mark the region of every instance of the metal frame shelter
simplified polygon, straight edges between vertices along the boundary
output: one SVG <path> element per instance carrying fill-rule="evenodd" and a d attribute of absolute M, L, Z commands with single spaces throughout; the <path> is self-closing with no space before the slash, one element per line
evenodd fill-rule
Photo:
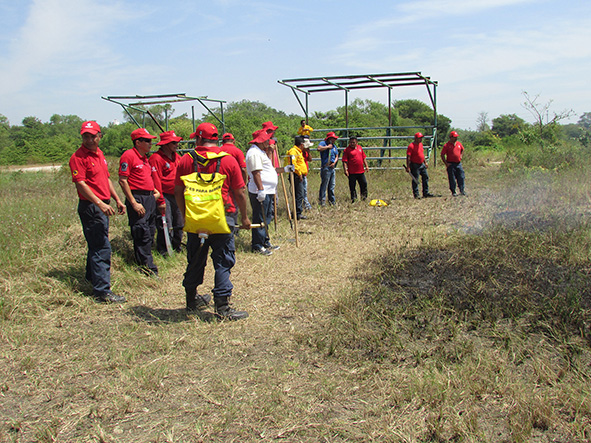
<path fill-rule="evenodd" d="M 198 101 L 222 126 L 222 133 L 225 132 L 224 111 L 223 105 L 227 102 L 222 100 L 211 99 L 206 96 L 194 97 L 188 96 L 184 93 L 176 94 L 152 95 L 116 96 L 100 97 L 103 99 L 114 103 L 120 105 L 133 122 L 139 127 L 144 127 L 146 114 L 150 117 L 163 132 L 168 130 L 169 116 L 165 109 L 165 127 L 163 128 L 150 111 L 146 109 L 139 108 L 138 106 L 166 104 L 182 102 Z M 141 126 L 129 111 L 130 109 L 141 112 L 144 120 Z M 220 118 L 214 113 L 206 103 L 208 102 L 217 103 L 220 108 Z M 191 105 L 192 115 L 193 132 L 196 128 L 195 121 L 195 107 Z M 134 101 L 130 103 L 121 102 L 124 101 Z"/>
<path fill-rule="evenodd" d="M 386 129 L 386 135 L 382 137 L 359 137 L 359 139 L 369 140 L 378 139 L 383 140 L 383 147 L 363 147 L 367 150 L 380 150 L 380 157 L 368 157 L 368 159 L 381 161 L 385 159 L 400 159 L 406 157 L 384 157 L 385 150 L 396 149 L 406 149 L 406 146 L 391 146 L 391 140 L 413 138 L 409 136 L 393 136 L 392 132 L 399 129 L 420 128 L 430 129 L 433 135 L 424 137 L 430 140 L 430 146 L 427 153 L 428 157 L 437 145 L 437 103 L 436 90 L 438 83 L 420 72 L 407 72 L 405 73 L 391 73 L 318 77 L 278 80 L 279 83 L 290 88 L 294 94 L 308 122 L 309 115 L 309 98 L 312 94 L 324 92 L 343 92 L 345 100 L 345 128 L 314 129 L 314 132 L 344 131 L 347 139 L 350 131 L 355 131 L 373 129 Z M 422 86 L 426 87 L 433 110 L 433 126 L 392 126 L 392 91 L 394 87 Z M 349 128 L 349 117 L 348 112 L 350 91 L 375 88 L 387 88 L 388 98 L 388 126 L 377 128 Z"/>

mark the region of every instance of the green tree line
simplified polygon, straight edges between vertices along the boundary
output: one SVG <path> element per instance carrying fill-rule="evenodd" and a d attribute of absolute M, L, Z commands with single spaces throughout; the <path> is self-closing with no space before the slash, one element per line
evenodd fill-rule
<path fill-rule="evenodd" d="M 536 120 L 531 124 L 514 114 L 501 115 L 493 119 L 490 126 L 484 117 L 477 131 L 459 130 L 465 146 L 480 149 L 509 150 L 516 146 L 526 147 L 531 146 L 548 151 L 569 143 L 585 148 L 589 146 L 591 128 L 591 113 L 584 113 L 577 124 L 561 125 L 560 120 L 565 114 L 554 114 L 553 118 L 549 118 L 549 104 L 539 104 L 536 97 L 530 97 L 529 107 Z M 20 125 L 11 125 L 7 118 L 0 113 L 0 165 L 11 165 L 43 163 L 64 163 L 80 145 L 80 126 L 85 119 L 75 115 L 53 115 L 47 123 L 33 116 L 25 117 Z M 430 106 L 418 100 L 399 100 L 394 102 L 390 116 L 387 105 L 375 101 L 356 99 L 347 108 L 343 106 L 326 112 L 315 112 L 309 116 L 308 123 L 315 129 L 345 128 L 347 114 L 350 128 L 385 128 L 391 119 L 392 125 L 400 128 L 389 134 L 410 136 L 417 131 L 416 127 L 429 127 L 433 125 L 433 111 Z M 271 120 L 280 128 L 276 133 L 281 153 L 289 149 L 303 116 L 286 113 L 259 102 L 243 100 L 226 104 L 224 111 L 225 130 L 233 134 L 239 147 L 247 150 L 252 132 L 260 128 L 262 122 Z M 168 128 L 187 140 L 194 129 L 192 119 L 186 115 L 174 116 L 174 110 L 170 104 L 153 106 L 124 113 L 124 124 L 110 123 L 106 125 L 100 122 L 103 133 L 101 148 L 107 155 L 117 156 L 132 146 L 130 134 L 137 127 L 136 122 L 145 127 L 153 134 L 159 134 L 160 128 L 144 111 L 149 110 L 163 127 L 168 117 Z M 451 118 L 438 114 L 437 129 L 440 144 L 446 141 L 449 130 L 453 129 Z M 212 114 L 204 114 L 194 124 L 205 121 L 214 122 L 222 132 L 221 117 L 219 110 Z M 368 129 L 354 132 L 360 137 L 385 136 L 385 129 Z M 311 137 L 322 138 L 325 133 L 319 132 Z M 341 131 L 341 136 L 346 136 L 345 131 Z"/>

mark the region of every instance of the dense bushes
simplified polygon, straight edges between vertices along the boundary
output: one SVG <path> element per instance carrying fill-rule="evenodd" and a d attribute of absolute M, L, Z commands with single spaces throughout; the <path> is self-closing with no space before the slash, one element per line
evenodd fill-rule
<path fill-rule="evenodd" d="M 552 169 L 575 163 L 588 153 L 590 130 L 584 118 L 577 124 L 563 126 L 554 121 L 529 124 L 513 114 L 499 116 L 493 120 L 492 130 L 486 124 L 483 131 L 460 130 L 460 140 L 469 152 L 480 151 L 495 151 L 495 156 L 506 153 L 511 165 L 519 165 Z M 74 115 L 53 115 L 47 124 L 32 116 L 24 118 L 21 125 L 10 125 L 7 119 L 0 114 L 0 165 L 38 163 L 64 163 L 80 145 L 79 128 L 84 119 Z M 224 112 L 225 128 L 220 124 L 221 114 L 214 110 L 214 115 L 204 114 L 201 121 L 209 121 L 217 125 L 220 132 L 232 132 L 239 147 L 247 149 L 253 131 L 261 127 L 262 122 L 270 120 L 281 128 L 276 135 L 278 139 L 280 152 L 285 152 L 291 146 L 302 116 L 282 112 L 259 102 L 244 101 L 228 103 Z M 345 113 L 349 115 L 349 128 L 387 127 L 389 111 L 387 105 L 375 101 L 356 99 L 350 103 L 347 110 L 343 107 L 325 112 L 316 112 L 309 116 L 309 124 L 316 129 L 345 128 Z M 407 127 L 390 134 L 410 136 L 420 127 L 432 125 L 433 112 L 428 105 L 417 100 L 397 100 L 393 105 L 391 116 L 393 126 Z M 129 135 L 136 127 L 136 123 L 110 124 L 105 125 L 100 122 L 103 130 L 102 149 L 106 154 L 116 157 L 132 146 Z M 168 120 L 168 127 L 187 140 L 194 129 L 192 120 L 185 114 Z M 439 142 L 446 142 L 452 120 L 442 115 L 438 115 Z M 133 117 L 155 135 L 161 131 L 152 120 L 137 115 Z M 384 129 L 366 129 L 357 134 L 362 137 L 378 137 L 384 134 Z M 164 126 L 163 109 L 151 109 Z M 316 132 L 312 138 L 323 138 L 325 132 Z M 169 117 L 173 115 L 174 111 L 170 106 L 166 111 Z"/>

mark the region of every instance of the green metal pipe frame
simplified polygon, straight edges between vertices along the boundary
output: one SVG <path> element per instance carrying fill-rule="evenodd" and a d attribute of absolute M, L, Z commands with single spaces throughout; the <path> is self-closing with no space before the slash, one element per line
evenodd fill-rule
<path fill-rule="evenodd" d="M 222 100 L 211 99 L 206 96 L 194 97 L 188 96 L 183 92 L 178 94 L 145 95 L 123 96 L 114 96 L 100 97 L 105 100 L 120 105 L 133 122 L 139 127 L 145 127 L 145 116 L 148 112 L 144 109 L 139 108 L 136 106 L 142 106 L 158 104 L 167 104 L 180 102 L 197 101 L 221 124 L 225 133 L 225 128 L 223 104 L 227 102 Z M 213 111 L 204 102 L 212 102 L 217 103 L 220 107 L 221 119 L 217 117 Z M 141 126 L 138 122 L 130 113 L 129 109 L 142 113 L 143 120 Z M 169 127 L 169 118 L 167 110 L 165 110 L 165 127 L 167 131 Z M 192 118 L 193 130 L 195 130 L 195 117 L 194 106 L 192 106 Z M 134 103 L 125 103 L 121 100 L 141 100 Z"/>
<path fill-rule="evenodd" d="M 345 128 L 314 129 L 315 132 L 344 131 L 347 139 L 351 131 L 371 129 L 386 129 L 386 136 L 365 139 L 384 139 L 384 145 L 381 149 L 383 153 L 387 149 L 394 149 L 391 145 L 391 140 L 398 138 L 410 138 L 406 136 L 392 136 L 392 131 L 398 129 L 419 128 L 430 129 L 432 133 L 431 137 L 425 137 L 431 141 L 427 154 L 429 159 L 432 152 L 435 158 L 433 166 L 436 166 L 437 126 L 437 109 L 436 90 L 438 83 L 423 75 L 419 72 L 407 72 L 403 73 L 389 73 L 365 75 L 330 76 L 278 80 L 279 83 L 291 89 L 305 115 L 307 122 L 309 117 L 309 96 L 313 93 L 322 92 L 345 91 Z M 427 90 L 432 107 L 434 117 L 432 126 L 392 126 L 392 88 L 397 87 L 417 86 L 418 85 L 425 86 Z M 362 89 L 381 88 L 388 88 L 388 126 L 380 128 L 350 128 L 349 123 L 348 107 L 349 103 L 349 94 L 351 90 Z M 298 94 L 305 94 L 305 107 Z M 391 157 L 380 157 L 379 160 L 385 160 Z M 310 139 L 317 141 L 322 139 Z"/>

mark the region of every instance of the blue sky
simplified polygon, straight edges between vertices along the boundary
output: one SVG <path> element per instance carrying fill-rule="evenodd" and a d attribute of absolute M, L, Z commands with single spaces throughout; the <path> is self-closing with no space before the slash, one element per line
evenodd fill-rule
<path fill-rule="evenodd" d="M 106 95 L 142 95 L 180 93 L 229 101 L 256 100 L 289 113 L 302 113 L 291 91 L 276 81 L 289 78 L 419 71 L 437 81 L 438 112 L 451 118 L 456 128 L 475 128 L 479 113 L 487 112 L 489 119 L 514 112 L 529 121 L 533 119 L 523 107 L 522 91 L 538 95 L 543 103 L 553 100 L 551 110 L 574 109 L 574 123 L 582 113 L 591 111 L 591 3 L 587 0 L 384 0 L 368 1 L 332 0 L 299 1 L 177 0 L 161 1 L 145 0 L 0 0 L 0 112 L 16 125 L 31 114 L 46 122 L 52 114 L 72 114 L 104 124 L 122 117 L 121 108 L 100 98 Z M 310 97 L 310 111 L 324 111 L 344 105 L 342 93 L 323 93 Z M 393 99 L 416 98 L 428 102 L 425 87 L 395 88 Z M 387 103 L 387 92 L 380 90 L 352 93 L 351 98 L 368 98 Z M 176 115 L 190 111 L 190 105 L 175 105 Z M 198 117 L 203 109 L 196 107 Z"/>

